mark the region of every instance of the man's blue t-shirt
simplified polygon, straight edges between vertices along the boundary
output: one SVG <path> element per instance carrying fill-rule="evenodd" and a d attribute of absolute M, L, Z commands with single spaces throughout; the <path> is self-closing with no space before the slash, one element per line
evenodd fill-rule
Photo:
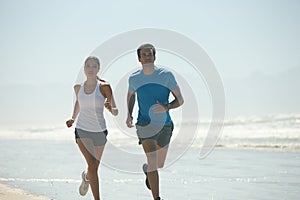
<path fill-rule="evenodd" d="M 169 71 L 163 68 L 156 68 L 155 66 L 155 71 L 149 75 L 145 75 L 141 69 L 132 74 L 129 79 L 129 91 L 137 93 L 137 97 L 139 109 L 137 121 L 145 121 L 150 123 L 157 124 L 166 125 L 171 123 L 172 121 L 169 114 L 169 111 L 162 113 L 153 113 L 152 108 L 158 101 L 164 104 L 168 104 L 169 96 L 171 91 L 178 88 L 178 85 L 175 79 L 173 74 Z"/>

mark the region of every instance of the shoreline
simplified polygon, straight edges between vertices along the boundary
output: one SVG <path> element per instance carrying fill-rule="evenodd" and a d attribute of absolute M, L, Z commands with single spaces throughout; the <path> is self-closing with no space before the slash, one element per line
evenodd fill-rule
<path fill-rule="evenodd" d="M 21 189 L 17 188 L 7 185 L 2 182 L 0 182 L 0 200 L 20 200 L 18 199 L 27 200 L 50 200 L 50 198 L 39 195 L 33 194 Z"/>
<path fill-rule="evenodd" d="M 225 200 L 230 199 L 259 199 L 263 198 L 267 200 L 282 199 L 297 199 L 300 194 L 299 172 L 300 152 L 267 151 L 239 149 L 214 149 L 208 156 L 200 157 L 200 150 L 191 148 L 183 153 L 182 149 L 170 151 L 164 169 L 160 171 L 162 197 L 170 199 L 188 199 L 192 200 L 205 199 Z M 0 200 L 14 200 L 21 199 L 25 200 L 76 199 L 83 199 L 77 191 L 81 181 L 81 174 L 86 165 L 76 145 L 72 143 L 34 140 L 8 140 L 0 142 L 1 151 L 0 174 Z M 145 178 L 141 168 L 146 158 L 142 158 L 138 161 L 116 157 L 116 160 L 109 160 L 114 153 L 106 151 L 102 165 L 99 169 L 101 196 L 106 199 L 137 199 L 144 200 L 151 199 L 151 194 L 144 184 Z M 125 150 L 135 155 L 139 155 L 135 148 Z M 92 199 L 91 189 L 84 199 Z M 126 161 L 127 165 L 121 165 Z"/>

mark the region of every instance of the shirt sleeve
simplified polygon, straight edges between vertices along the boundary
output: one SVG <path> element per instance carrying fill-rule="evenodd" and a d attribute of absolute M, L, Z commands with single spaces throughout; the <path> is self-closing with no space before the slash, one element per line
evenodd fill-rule
<path fill-rule="evenodd" d="M 134 86 L 132 77 L 130 77 L 128 82 L 129 86 L 129 91 L 131 92 L 135 92 L 136 90 Z"/>
<path fill-rule="evenodd" d="M 169 79 L 168 83 L 168 87 L 170 90 L 174 90 L 178 88 L 179 87 L 175 78 L 172 72 L 169 72 L 168 75 Z"/>

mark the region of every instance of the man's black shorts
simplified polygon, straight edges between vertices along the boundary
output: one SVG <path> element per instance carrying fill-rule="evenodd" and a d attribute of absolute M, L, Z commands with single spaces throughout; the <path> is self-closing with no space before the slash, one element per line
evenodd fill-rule
<path fill-rule="evenodd" d="M 155 125 L 145 121 L 138 121 L 136 124 L 137 133 L 139 140 L 139 144 L 141 144 L 143 140 L 150 139 L 156 140 L 158 145 L 161 147 L 166 147 L 169 145 L 172 134 L 174 127 L 173 122 L 172 122 L 169 124 L 163 126 Z"/>

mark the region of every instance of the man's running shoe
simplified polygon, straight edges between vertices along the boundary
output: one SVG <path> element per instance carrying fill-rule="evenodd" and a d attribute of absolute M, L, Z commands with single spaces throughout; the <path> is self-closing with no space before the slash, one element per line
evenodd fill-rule
<path fill-rule="evenodd" d="M 145 163 L 144 162 L 142 169 L 143 167 L 143 172 L 145 173 L 146 177 L 145 183 L 148 189 L 151 190 L 150 184 L 149 184 L 147 171 L 148 165 Z"/>

